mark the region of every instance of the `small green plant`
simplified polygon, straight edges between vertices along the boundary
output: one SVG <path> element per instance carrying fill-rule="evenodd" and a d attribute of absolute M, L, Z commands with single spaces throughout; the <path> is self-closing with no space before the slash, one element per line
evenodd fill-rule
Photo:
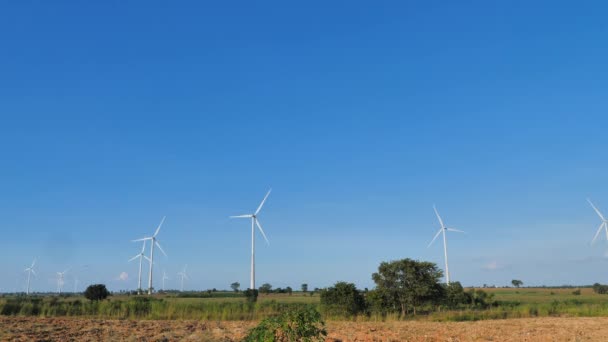
<path fill-rule="evenodd" d="M 324 341 L 327 334 L 324 323 L 319 312 L 315 310 L 312 306 L 308 306 L 295 310 L 288 311 L 278 316 L 265 319 L 256 327 L 251 330 L 244 340 L 246 342 L 257 342 L 261 341 L 266 342 L 319 342 Z"/>

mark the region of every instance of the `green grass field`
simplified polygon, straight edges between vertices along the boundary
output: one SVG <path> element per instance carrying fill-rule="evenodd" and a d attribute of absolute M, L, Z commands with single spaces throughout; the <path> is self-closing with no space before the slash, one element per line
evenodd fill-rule
<path fill-rule="evenodd" d="M 212 320 L 257 320 L 305 305 L 311 305 L 323 312 L 319 294 L 311 295 L 296 291 L 292 295 L 284 294 L 260 295 L 256 304 L 248 303 L 244 297 L 228 292 L 214 292 L 210 298 L 184 297 L 184 294 L 156 294 L 149 300 L 147 296 L 114 295 L 102 302 L 90 302 L 81 296 L 58 297 L 51 295 L 29 298 L 12 296 L 6 296 L 0 299 L 0 314 L 5 315 L 36 316 L 50 317 L 57 316 L 81 316 L 105 318 L 134 319 L 189 319 Z M 483 290 L 493 295 L 494 305 L 486 309 L 478 309 L 446 310 L 439 307 L 426 307 L 420 315 L 408 317 L 407 319 L 422 319 L 438 321 L 459 321 L 554 316 L 593 317 L 603 316 L 608 317 L 608 295 L 595 294 L 591 288 L 580 288 L 580 295 L 574 294 L 575 288 L 488 288 Z M 355 317 L 335 316 L 323 316 L 329 320 L 397 320 L 399 316 L 379 316 L 373 312 Z"/>

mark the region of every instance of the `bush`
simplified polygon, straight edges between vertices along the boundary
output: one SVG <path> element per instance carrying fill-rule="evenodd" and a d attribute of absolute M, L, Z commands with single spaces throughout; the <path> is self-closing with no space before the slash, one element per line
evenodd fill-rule
<path fill-rule="evenodd" d="M 258 294 L 258 290 L 252 289 L 248 289 L 244 291 L 243 292 L 243 293 L 246 298 L 247 302 L 253 303 L 257 302 Z"/>
<path fill-rule="evenodd" d="M 321 291 L 321 303 L 325 313 L 342 316 L 354 316 L 364 311 L 366 306 L 364 298 L 353 283 L 339 282 L 332 287 L 330 287 Z"/>
<path fill-rule="evenodd" d="M 578 289 L 574 291 L 571 293 L 574 295 L 581 295 L 581 293 L 580 289 Z"/>
<path fill-rule="evenodd" d="M 321 314 L 310 305 L 300 309 L 288 311 L 279 316 L 265 319 L 256 327 L 251 330 L 244 340 L 246 342 L 256 342 L 260 341 L 269 342 L 291 342 L 300 341 L 305 342 L 324 341 L 327 334 L 325 328 L 325 324 L 321 318 Z"/>
<path fill-rule="evenodd" d="M 87 287 L 84 294 L 85 298 L 86 298 L 92 301 L 97 301 L 106 299 L 109 295 L 110 294 L 105 285 L 101 284 L 94 284 L 96 285 L 91 285 Z"/>
<path fill-rule="evenodd" d="M 598 283 L 595 283 L 593 286 L 593 288 L 594 292 L 600 294 L 604 294 L 608 293 L 608 286 L 606 285 L 602 285 Z"/>

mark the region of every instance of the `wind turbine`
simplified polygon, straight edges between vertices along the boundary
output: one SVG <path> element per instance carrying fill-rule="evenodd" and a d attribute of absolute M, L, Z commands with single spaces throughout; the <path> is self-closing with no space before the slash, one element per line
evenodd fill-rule
<path fill-rule="evenodd" d="M 592 200 L 588 199 L 587 200 L 591 206 L 595 211 L 602 221 L 591 243 L 593 244 L 596 241 L 603 227 L 605 231 L 607 239 L 608 239 L 608 221 L 599 210 L 591 201 Z"/>
<path fill-rule="evenodd" d="M 186 272 L 187 266 L 187 264 L 186 264 L 181 272 L 177 273 L 179 274 L 177 275 L 181 277 L 181 290 L 179 291 L 183 292 L 184 284 L 184 279 L 189 279 Z"/>
<path fill-rule="evenodd" d="M 57 276 L 58 276 L 57 280 L 58 284 L 58 292 L 60 296 L 64 283 L 64 277 L 66 273 L 71 269 L 69 268 L 62 272 L 57 272 Z"/>
<path fill-rule="evenodd" d="M 445 264 L 445 268 L 446 284 L 450 284 L 450 278 L 448 265 L 447 244 L 446 235 L 446 231 L 450 231 L 464 233 L 463 231 L 457 229 L 451 228 L 446 227 L 435 206 L 433 206 L 436 215 L 441 227 L 427 247 L 430 247 L 440 234 L 443 234 L 444 250 Z"/>
<path fill-rule="evenodd" d="M 24 272 L 28 272 L 27 286 L 26 291 L 26 295 L 29 295 L 30 285 L 30 280 L 32 273 L 36 276 L 36 271 L 35 273 L 34 268 L 36 261 L 36 259 L 34 259 L 30 267 L 26 268 L 24 271 Z"/>
<path fill-rule="evenodd" d="M 163 270 L 162 285 L 162 289 L 164 292 L 165 288 L 165 280 L 169 280 L 169 277 L 167 275 L 165 270 Z"/>
<path fill-rule="evenodd" d="M 260 204 L 256 211 L 252 214 L 248 214 L 235 216 L 231 216 L 230 218 L 251 218 L 251 264 L 250 285 L 250 289 L 255 289 L 255 226 L 257 225 L 262 235 L 268 244 L 270 244 L 258 220 L 257 216 L 262 208 L 272 189 L 270 189 Z"/>
<path fill-rule="evenodd" d="M 151 248 L 149 262 L 150 266 L 149 270 L 148 293 L 150 296 L 152 293 L 153 266 L 154 250 L 155 244 L 163 254 L 167 256 L 158 242 L 156 236 L 157 236 L 166 217 L 165 215 L 161 221 L 154 234 L 150 237 L 146 237 L 139 239 L 133 241 L 133 242 L 151 240 Z"/>
<path fill-rule="evenodd" d="M 138 286 L 138 294 L 141 294 L 142 290 L 141 284 L 142 276 L 142 266 L 143 260 L 144 258 L 149 261 L 150 261 L 150 259 L 144 255 L 145 248 L 146 244 L 146 240 L 144 240 L 143 243 L 141 252 L 129 260 L 129 262 L 130 262 L 138 258 L 139 258 L 139 265 Z"/>

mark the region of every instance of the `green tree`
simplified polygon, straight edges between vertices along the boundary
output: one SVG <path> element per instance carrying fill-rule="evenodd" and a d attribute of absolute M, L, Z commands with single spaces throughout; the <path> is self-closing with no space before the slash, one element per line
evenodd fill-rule
<path fill-rule="evenodd" d="M 240 284 L 239 282 L 235 282 L 230 285 L 230 286 L 234 292 L 239 292 Z"/>
<path fill-rule="evenodd" d="M 99 301 L 105 299 L 109 296 L 109 292 L 104 284 L 95 284 L 87 287 L 84 294 L 85 298 L 86 298 L 92 301 Z"/>
<path fill-rule="evenodd" d="M 265 294 L 269 294 L 272 290 L 272 285 L 268 283 L 263 283 L 259 288 L 259 292 Z"/>
<path fill-rule="evenodd" d="M 469 304 L 471 300 L 460 283 L 461 282 L 452 282 L 445 286 L 445 303 L 447 307 L 452 308 L 457 308 L 463 305 Z"/>
<path fill-rule="evenodd" d="M 301 288 L 302 292 L 306 293 L 308 290 L 308 284 L 304 283 L 301 286 Z"/>
<path fill-rule="evenodd" d="M 515 279 L 513 279 L 512 282 L 511 282 L 514 287 L 518 288 L 523 285 L 523 281 Z"/>
<path fill-rule="evenodd" d="M 287 293 L 291 296 L 293 291 L 291 287 L 289 286 L 287 287 L 285 288 L 287 289 L 285 289 Z"/>
<path fill-rule="evenodd" d="M 320 298 L 321 303 L 324 310 L 325 311 L 332 314 L 351 316 L 357 315 L 365 310 L 365 300 L 363 296 L 353 283 L 338 282 L 332 287 L 330 287 L 321 291 Z"/>
<path fill-rule="evenodd" d="M 410 308 L 416 315 L 416 309 L 425 303 L 432 301 L 439 301 L 442 297 L 442 288 L 439 282 L 443 274 L 434 263 L 413 260 L 407 259 L 381 263 L 377 272 L 372 275 L 372 278 L 376 284 L 376 289 L 380 292 L 379 296 L 386 299 L 388 305 L 394 308 L 398 308 L 402 316 L 406 315 Z"/>

